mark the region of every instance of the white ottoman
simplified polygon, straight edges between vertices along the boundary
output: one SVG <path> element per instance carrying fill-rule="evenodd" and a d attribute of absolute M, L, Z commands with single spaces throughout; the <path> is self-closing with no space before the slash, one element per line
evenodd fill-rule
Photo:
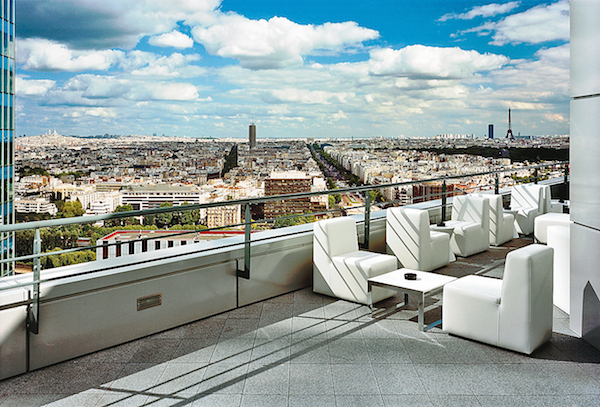
<path fill-rule="evenodd" d="M 534 236 L 537 242 L 546 244 L 548 242 L 547 233 L 547 229 L 549 226 L 556 225 L 569 227 L 570 223 L 571 223 L 569 214 L 557 213 L 548 213 L 541 215 L 537 216 L 534 221 Z"/>
<path fill-rule="evenodd" d="M 554 248 L 553 261 L 553 267 L 554 271 L 553 278 L 553 304 L 568 314 L 570 314 L 570 227 L 556 225 L 547 227 L 547 232 L 548 246 Z"/>

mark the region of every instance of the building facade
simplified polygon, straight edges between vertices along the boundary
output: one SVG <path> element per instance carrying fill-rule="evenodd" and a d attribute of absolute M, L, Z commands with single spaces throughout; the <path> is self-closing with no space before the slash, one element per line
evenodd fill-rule
<path fill-rule="evenodd" d="M 2 224 L 15 224 L 15 216 L 13 204 L 14 191 L 13 186 L 14 170 L 13 166 L 14 160 L 14 140 L 15 120 L 14 109 L 15 77 L 15 5 L 14 0 L 5 0 L 0 2 L 2 23 L 0 27 L 2 31 L 0 48 L 2 60 L 0 80 L 1 99 L 0 128 L 1 135 L 0 158 L 1 176 L 0 191 L 1 207 L 0 220 Z M 0 234 L 0 249 L 2 260 L 14 256 L 14 232 Z M 14 268 L 13 263 L 2 263 L 0 267 L 0 276 L 13 274 Z"/>
<path fill-rule="evenodd" d="M 255 147 L 256 145 L 256 126 L 253 122 L 249 127 L 249 146 L 251 149 Z"/>
<path fill-rule="evenodd" d="M 281 173 L 273 172 L 270 177 L 265 180 L 265 196 L 279 195 L 304 192 L 311 192 L 312 178 L 303 173 L 291 171 Z M 265 202 L 264 209 L 264 214 L 266 218 L 273 218 L 283 216 L 298 214 L 305 214 L 311 211 L 311 201 L 309 197 L 290 200 L 273 201 Z"/>

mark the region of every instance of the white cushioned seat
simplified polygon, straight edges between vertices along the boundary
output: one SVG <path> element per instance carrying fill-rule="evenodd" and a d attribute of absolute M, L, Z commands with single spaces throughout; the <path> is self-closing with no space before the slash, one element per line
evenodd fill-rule
<path fill-rule="evenodd" d="M 537 241 L 541 243 L 548 243 L 547 229 L 549 226 L 556 225 L 568 227 L 571 223 L 569 214 L 557 213 L 551 212 L 541 215 L 537 216 L 534 221 L 534 236 Z"/>
<path fill-rule="evenodd" d="M 429 225 L 429 216 L 428 211 L 411 208 L 388 208 L 386 216 L 386 244 L 389 252 L 396 256 L 403 267 L 416 270 L 429 271 L 442 267 L 449 263 L 450 255 L 450 237 L 447 233 L 431 231 Z"/>
<path fill-rule="evenodd" d="M 514 238 L 514 217 L 512 214 L 504 213 L 503 206 L 503 200 L 502 195 L 494 194 L 472 194 L 474 195 L 488 199 L 489 203 L 489 243 L 493 246 L 498 246 Z"/>
<path fill-rule="evenodd" d="M 395 256 L 359 250 L 356 225 L 355 219 L 349 217 L 342 217 L 315 222 L 314 226 L 313 249 L 313 292 L 363 304 L 368 304 L 367 279 L 397 269 L 397 260 Z M 396 291 L 375 287 L 372 292 L 374 303 L 394 295 Z"/>
<path fill-rule="evenodd" d="M 503 280 L 474 275 L 464 277 L 444 285 L 442 315 L 444 331 L 453 334 L 519 352 L 529 354 L 550 339 L 552 331 L 553 307 L 552 303 L 553 279 L 553 249 L 542 245 L 534 244 L 510 252 L 506 258 Z"/>
<path fill-rule="evenodd" d="M 459 256 L 466 257 L 489 249 L 489 201 L 485 198 L 467 195 L 453 197 L 451 221 L 447 221 L 445 225 L 455 227 L 450 241 L 450 246 L 452 251 Z"/>
<path fill-rule="evenodd" d="M 570 315 L 570 226 L 552 225 L 547 228 L 548 246 L 554 249 L 553 262 L 554 272 L 553 285 L 554 283 L 553 296 L 553 304 L 565 312 Z"/>
<path fill-rule="evenodd" d="M 529 183 L 528 185 L 517 185 L 512 187 L 510 208 L 517 211 L 515 222 L 515 227 L 518 233 L 528 235 L 534 231 L 534 218 L 544 213 L 546 206 L 545 196 L 549 196 L 549 192 L 545 194 L 546 187 Z"/>

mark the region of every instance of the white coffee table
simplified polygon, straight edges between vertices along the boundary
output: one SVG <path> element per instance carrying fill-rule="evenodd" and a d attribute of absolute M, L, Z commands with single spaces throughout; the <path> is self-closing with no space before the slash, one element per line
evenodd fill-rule
<path fill-rule="evenodd" d="M 408 294 L 418 294 L 418 329 L 421 331 L 426 331 L 440 324 L 441 320 L 435 322 L 426 326 L 424 324 L 424 307 L 425 299 L 441 292 L 444 285 L 456 279 L 455 277 L 446 276 L 434 273 L 403 268 L 368 279 L 368 303 L 373 316 L 373 310 L 372 297 L 371 293 L 374 286 L 397 290 L 404 293 L 404 305 L 408 304 Z M 417 280 L 407 280 L 404 273 L 416 273 Z"/>

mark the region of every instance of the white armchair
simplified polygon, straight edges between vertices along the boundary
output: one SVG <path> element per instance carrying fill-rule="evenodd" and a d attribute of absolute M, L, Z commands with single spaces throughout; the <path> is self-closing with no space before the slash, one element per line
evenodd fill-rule
<path fill-rule="evenodd" d="M 534 236 L 537 242 L 546 244 L 548 241 L 548 234 L 547 229 L 551 226 L 558 225 L 566 227 L 570 227 L 571 222 L 569 214 L 550 212 L 536 217 L 534 221 Z"/>
<path fill-rule="evenodd" d="M 544 187 L 539 185 L 517 185 L 512 187 L 510 208 L 516 210 L 515 227 L 518 233 L 529 235 L 534 231 L 534 219 L 539 215 L 543 214 L 546 206 L 544 195 Z"/>
<path fill-rule="evenodd" d="M 473 195 L 488 199 L 489 203 L 489 243 L 493 246 L 498 246 L 514 238 L 514 217 L 512 214 L 504 213 L 502 199 L 503 201 L 502 195 L 488 194 L 475 194 Z"/>
<path fill-rule="evenodd" d="M 359 250 L 356 225 L 355 220 L 349 216 L 315 222 L 314 227 L 313 250 L 313 292 L 363 304 L 368 304 L 368 287 L 366 279 L 398 269 L 395 256 Z M 396 291 L 375 287 L 372 292 L 373 303 L 377 302 L 396 294 Z"/>
<path fill-rule="evenodd" d="M 507 254 L 503 280 L 474 275 L 464 277 L 444 285 L 442 315 L 444 331 L 453 334 L 526 354 L 530 354 L 537 348 L 550 339 L 552 331 L 553 313 L 552 297 L 553 293 L 553 249 L 542 245 L 533 244 Z"/>
<path fill-rule="evenodd" d="M 439 268 L 449 263 L 450 255 L 450 237 L 447 233 L 431 231 L 429 225 L 429 216 L 428 211 L 410 208 L 389 208 L 386 215 L 386 244 L 389 252 L 393 253 L 398 259 L 403 267 L 416 270 L 429 271 Z"/>
<path fill-rule="evenodd" d="M 454 231 L 450 240 L 450 246 L 452 251 L 459 256 L 466 257 L 489 249 L 489 203 L 486 198 L 471 196 L 454 196 L 452 203 L 452 212 L 451 219 L 445 225 L 454 227 Z"/>

